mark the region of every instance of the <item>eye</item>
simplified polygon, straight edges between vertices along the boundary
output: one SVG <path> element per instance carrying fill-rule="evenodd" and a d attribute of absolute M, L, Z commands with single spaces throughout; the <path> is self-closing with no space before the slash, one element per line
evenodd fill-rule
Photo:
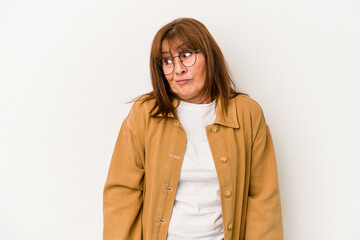
<path fill-rule="evenodd" d="M 194 53 L 193 52 L 192 50 L 186 50 L 182 52 L 181 55 L 182 58 L 187 58 L 192 57 L 190 56 Z"/>
<path fill-rule="evenodd" d="M 170 58 L 166 58 L 162 59 L 162 64 L 166 66 L 173 64 L 172 63 L 172 59 Z"/>

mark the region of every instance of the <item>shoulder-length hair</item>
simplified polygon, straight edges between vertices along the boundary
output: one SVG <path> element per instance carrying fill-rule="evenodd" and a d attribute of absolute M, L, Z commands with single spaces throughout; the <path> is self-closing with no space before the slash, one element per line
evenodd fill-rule
<path fill-rule="evenodd" d="M 232 79 L 223 55 L 218 45 L 206 27 L 200 21 L 190 18 L 178 18 L 162 27 L 156 34 L 152 43 L 150 58 L 150 71 L 153 90 L 139 98 L 144 101 L 155 99 L 155 104 L 150 113 L 153 116 L 160 115 L 167 117 L 170 113 L 177 117 L 176 106 L 173 105 L 173 100 L 178 97 L 171 89 L 162 71 L 162 45 L 165 40 L 170 43 L 177 40 L 181 41 L 187 47 L 194 50 L 200 49 L 205 58 L 206 68 L 206 79 L 202 94 L 213 99 L 221 98 L 222 109 L 227 113 L 227 107 L 230 99 L 241 93 L 235 91 L 235 85 Z"/>

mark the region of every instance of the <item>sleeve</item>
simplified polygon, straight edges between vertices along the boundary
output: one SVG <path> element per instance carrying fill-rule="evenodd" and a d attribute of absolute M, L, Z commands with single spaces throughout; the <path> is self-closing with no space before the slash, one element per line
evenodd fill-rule
<path fill-rule="evenodd" d="M 144 166 L 143 168 L 144 156 L 144 150 L 140 147 L 141 145 L 134 133 L 127 124 L 128 118 L 126 118 L 122 125 L 116 142 L 109 169 L 108 174 L 103 193 L 103 215 L 104 221 L 103 236 L 103 240 L 118 240 L 141 239 L 142 233 L 142 223 L 141 216 L 142 212 L 143 196 Z"/>
<path fill-rule="evenodd" d="M 259 132 L 256 136 L 252 146 L 251 170 L 250 177 L 250 182 L 246 220 L 245 240 L 284 240 L 282 217 L 280 197 L 275 153 L 271 134 L 268 126 L 262 114 L 262 116 L 259 128 Z"/>

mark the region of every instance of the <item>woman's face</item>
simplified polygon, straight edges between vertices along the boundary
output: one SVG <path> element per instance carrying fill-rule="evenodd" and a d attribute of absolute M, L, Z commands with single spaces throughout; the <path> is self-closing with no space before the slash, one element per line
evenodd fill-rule
<path fill-rule="evenodd" d="M 186 67 L 181 64 L 179 58 L 177 57 L 173 59 L 175 65 L 172 73 L 165 76 L 173 92 L 182 100 L 186 102 L 201 104 L 202 103 L 210 103 L 211 99 L 201 95 L 201 93 L 204 87 L 206 78 L 206 66 L 204 54 L 199 51 L 196 55 L 196 60 L 195 64 L 191 67 Z M 181 51 L 188 49 L 182 42 L 178 41 L 172 42 L 170 50 L 169 45 L 166 39 L 162 44 L 162 58 L 178 56 Z"/>

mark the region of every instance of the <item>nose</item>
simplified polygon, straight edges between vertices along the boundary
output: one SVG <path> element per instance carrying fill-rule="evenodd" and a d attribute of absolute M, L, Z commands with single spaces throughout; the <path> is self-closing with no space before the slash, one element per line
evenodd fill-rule
<path fill-rule="evenodd" d="M 180 63 L 180 59 L 179 57 L 175 57 L 174 60 L 174 71 L 176 74 L 180 74 L 185 72 L 186 71 L 186 67 L 182 65 L 181 61 Z"/>

